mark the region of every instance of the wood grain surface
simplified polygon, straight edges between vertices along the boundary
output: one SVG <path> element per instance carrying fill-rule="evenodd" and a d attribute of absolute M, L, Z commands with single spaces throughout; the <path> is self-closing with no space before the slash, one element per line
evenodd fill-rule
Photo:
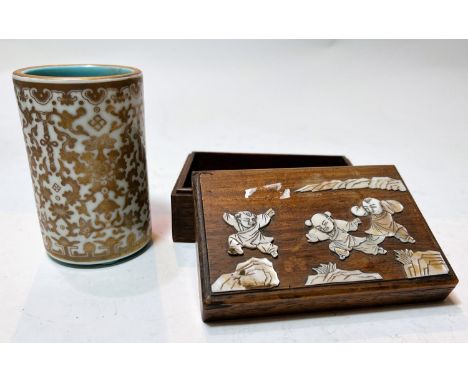
<path fill-rule="evenodd" d="M 204 320 L 298 311 L 405 302 L 410 302 L 444 298 L 457 283 L 456 276 L 413 199 L 409 191 L 393 191 L 377 189 L 358 189 L 297 193 L 292 191 L 307 185 L 338 179 L 384 177 L 402 179 L 394 166 L 354 166 L 346 167 L 201 172 L 194 175 L 195 199 L 203 313 Z M 380 245 L 388 251 L 385 255 L 372 255 L 353 250 L 347 259 L 341 260 L 328 247 L 329 241 L 309 243 L 304 235 L 311 229 L 304 224 L 314 213 L 330 211 L 333 218 L 350 221 L 356 217 L 349 210 L 368 196 L 382 200 L 396 200 L 404 206 L 404 210 L 393 215 L 395 221 L 406 227 L 409 233 L 417 241 L 413 244 L 401 242 L 395 238 L 389 236 Z M 247 210 L 257 214 L 263 213 L 270 208 L 276 212 L 268 226 L 261 230 L 265 235 L 274 237 L 274 242 L 278 247 L 279 256 L 274 258 L 255 249 L 244 248 L 244 255 L 234 256 L 228 254 L 228 236 L 237 231 L 222 220 L 223 214 Z M 234 271 L 237 264 L 251 257 L 267 258 L 272 262 L 280 280 L 280 285 L 271 289 L 211 293 L 211 285 L 220 275 Z M 411 279 L 407 278 L 402 264 L 396 260 L 394 250 L 410 249 L 414 251 L 438 251 L 442 253 L 450 270 L 448 274 Z M 360 270 L 364 272 L 378 272 L 384 280 L 305 286 L 306 278 L 315 272 L 311 269 L 330 262 L 334 263 L 342 270 Z M 278 182 L 282 183 L 282 191 L 286 188 L 291 188 L 291 198 L 279 199 L 281 192 L 260 190 L 247 199 L 244 195 L 247 188 L 257 187 Z M 364 216 L 357 231 L 349 233 L 354 236 L 363 237 L 370 224 L 370 217 Z"/>

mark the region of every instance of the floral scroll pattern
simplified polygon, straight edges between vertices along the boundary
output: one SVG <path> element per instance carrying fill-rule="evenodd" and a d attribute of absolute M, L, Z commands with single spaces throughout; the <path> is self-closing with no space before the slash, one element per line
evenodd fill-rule
<path fill-rule="evenodd" d="M 52 256 L 65 261 L 80 263 L 101 262 L 119 258 L 133 253 L 147 244 L 151 236 L 150 227 L 144 135 L 142 83 L 140 78 L 130 80 L 105 83 L 75 85 L 76 89 L 70 90 L 70 85 L 30 83 L 15 80 L 15 87 L 31 171 L 41 229 L 46 249 Z"/>

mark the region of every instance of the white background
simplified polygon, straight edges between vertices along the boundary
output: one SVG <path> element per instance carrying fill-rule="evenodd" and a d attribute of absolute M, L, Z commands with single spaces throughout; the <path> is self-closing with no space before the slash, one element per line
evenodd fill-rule
<path fill-rule="evenodd" d="M 142 341 L 308 341 L 312 342 L 349 341 L 468 341 L 467 277 L 466 230 L 468 221 L 467 192 L 468 43 L 463 41 L 94 41 L 0 41 L 0 186 L 0 341 Z M 200 319 L 195 244 L 172 244 L 170 228 L 170 192 L 187 154 L 194 150 L 323 154 L 344 154 L 355 164 L 396 164 L 461 281 L 445 303 L 316 314 L 206 325 Z M 58 265 L 45 255 L 37 221 L 27 160 L 10 76 L 15 68 L 50 63 L 111 63 L 137 66 L 144 71 L 147 145 L 153 226 L 157 238 L 151 248 L 135 259 L 112 267 L 96 269 L 77 269 Z"/>

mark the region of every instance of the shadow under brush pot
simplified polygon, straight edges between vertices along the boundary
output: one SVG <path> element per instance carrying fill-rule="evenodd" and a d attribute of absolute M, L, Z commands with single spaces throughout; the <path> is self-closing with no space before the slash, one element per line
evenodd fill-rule
<path fill-rule="evenodd" d="M 84 265 L 109 263 L 133 255 L 148 244 L 151 240 L 151 231 L 144 135 L 144 122 L 142 72 L 135 68 L 112 65 L 63 65 L 32 67 L 17 70 L 12 74 L 30 166 L 37 208 L 44 244 L 48 254 L 61 262 Z"/>

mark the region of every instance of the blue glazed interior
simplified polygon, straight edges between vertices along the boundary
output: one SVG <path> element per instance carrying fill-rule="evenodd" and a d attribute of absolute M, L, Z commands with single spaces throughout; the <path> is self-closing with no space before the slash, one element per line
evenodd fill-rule
<path fill-rule="evenodd" d="M 128 74 L 133 73 L 131 69 L 119 67 L 109 66 L 78 65 L 74 66 L 52 66 L 28 69 L 24 71 L 24 73 L 30 75 L 54 77 L 92 77 L 111 76 Z"/>

